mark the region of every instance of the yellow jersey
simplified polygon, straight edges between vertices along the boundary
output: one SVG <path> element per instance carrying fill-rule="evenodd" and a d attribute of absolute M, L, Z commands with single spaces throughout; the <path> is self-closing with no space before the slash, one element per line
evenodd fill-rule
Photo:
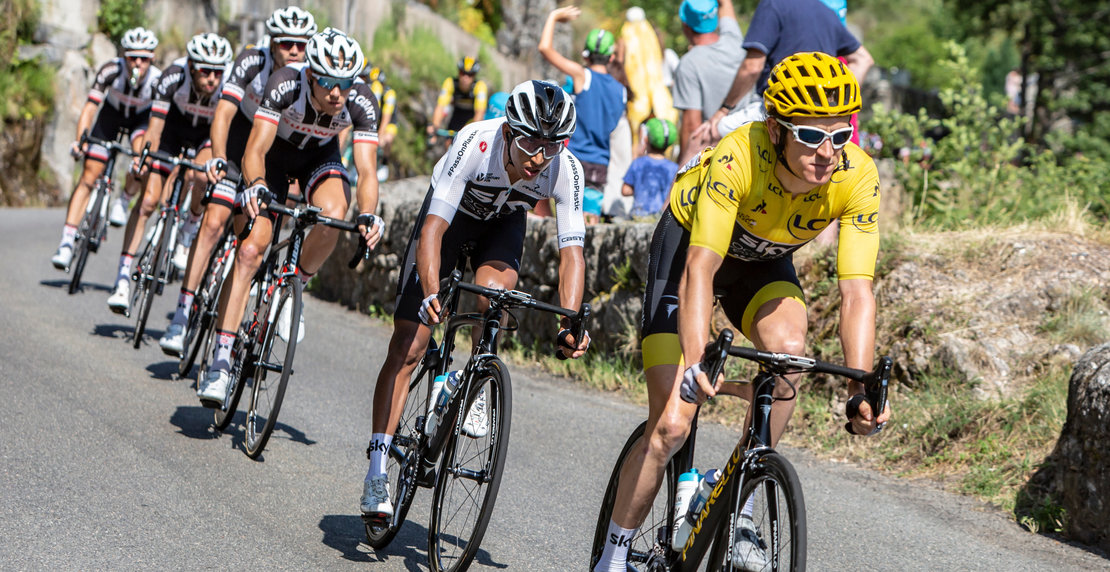
<path fill-rule="evenodd" d="M 880 189 L 877 170 L 871 158 L 852 142 L 844 147 L 841 162 L 828 183 L 796 196 L 786 191 L 774 174 L 777 158 L 764 121 L 744 125 L 723 138 L 715 148 L 708 148 L 678 173 L 670 195 L 670 207 L 678 222 L 691 233 L 690 245 L 708 248 L 721 255 L 752 261 L 776 259 L 787 256 L 814 238 L 835 219 L 840 221 L 837 267 L 839 279 L 873 278 L 879 243 L 878 220 Z"/>

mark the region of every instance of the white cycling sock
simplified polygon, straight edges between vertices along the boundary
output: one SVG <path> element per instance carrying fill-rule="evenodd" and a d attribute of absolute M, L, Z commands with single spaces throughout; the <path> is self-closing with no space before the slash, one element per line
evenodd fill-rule
<path fill-rule="evenodd" d="M 119 282 L 130 282 L 131 268 L 134 256 L 130 254 L 121 254 L 117 276 L 117 286 Z"/>
<path fill-rule="evenodd" d="M 75 236 L 77 231 L 77 227 L 66 223 L 63 228 L 62 238 L 59 247 L 66 246 L 73 247 L 75 242 Z"/>
<path fill-rule="evenodd" d="M 755 500 L 755 496 L 753 493 L 748 499 L 745 504 L 744 508 L 742 509 L 741 514 L 743 516 L 751 517 L 753 513 Z"/>
<path fill-rule="evenodd" d="M 597 564 L 592 572 L 626 572 L 627 556 L 632 540 L 638 532 L 638 528 L 630 529 L 623 528 L 611 520 L 608 529 L 605 546 Z"/>
<path fill-rule="evenodd" d="M 236 333 L 222 330 L 217 330 L 218 333 L 216 346 L 214 350 L 212 363 L 209 371 L 216 371 L 220 370 L 227 371 L 231 370 L 231 354 L 234 343 L 236 337 Z"/>
<path fill-rule="evenodd" d="M 185 325 L 188 321 L 192 302 L 196 294 L 192 292 L 183 288 L 180 293 L 177 307 L 173 318 L 171 324 Z"/>
<path fill-rule="evenodd" d="M 374 433 L 371 438 L 369 455 L 370 459 L 370 466 L 365 480 L 369 480 L 374 477 L 383 476 L 386 474 L 385 464 L 388 451 L 394 436 L 381 433 Z"/>

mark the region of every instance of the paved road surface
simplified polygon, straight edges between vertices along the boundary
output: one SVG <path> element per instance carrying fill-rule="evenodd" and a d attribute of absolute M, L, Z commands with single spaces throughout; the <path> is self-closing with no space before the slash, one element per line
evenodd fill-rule
<path fill-rule="evenodd" d="M 297 369 L 276 432 L 260 462 L 243 455 L 241 426 L 219 435 L 210 429 L 211 412 L 200 407 L 187 381 L 175 378 L 176 363 L 159 352 L 156 343 L 176 302 L 176 287 L 156 301 L 144 347 L 136 351 L 126 342 L 132 323 L 105 308 L 122 233 L 112 228 L 109 243 L 89 261 L 84 290 L 70 297 L 63 289 L 69 278 L 49 265 L 63 218 L 62 210 L 0 210 L 0 324 L 0 390 L 4 396 L 0 427 L 0 566 L 4 570 L 178 569 L 425 570 L 428 491 L 421 490 L 405 527 L 391 546 L 378 553 L 366 546 L 356 506 L 364 471 L 372 382 L 390 331 L 383 323 L 310 297 L 306 301 L 307 337 L 297 353 Z M 513 419 L 508 462 L 493 521 L 473 570 L 584 570 L 598 502 L 614 456 L 643 413 L 640 408 L 519 364 L 513 364 Z M 1110 562 L 1085 550 L 1022 531 L 1004 515 L 963 498 L 856 468 L 819 461 L 801 451 L 787 450 L 802 476 L 809 514 L 811 569 L 950 570 L 1106 570 Z M 732 430 L 709 426 L 702 431 L 698 450 L 716 452 L 723 461 L 737 435 Z"/>

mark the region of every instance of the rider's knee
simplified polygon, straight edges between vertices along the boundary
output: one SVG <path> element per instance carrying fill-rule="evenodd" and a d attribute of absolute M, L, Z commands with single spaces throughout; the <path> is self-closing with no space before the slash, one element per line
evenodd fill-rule
<path fill-rule="evenodd" d="M 665 411 L 658 421 L 653 435 L 649 443 L 649 452 L 653 449 L 660 453 L 664 453 L 668 457 L 680 448 L 684 442 L 689 432 L 691 419 L 676 410 L 670 409 Z"/>

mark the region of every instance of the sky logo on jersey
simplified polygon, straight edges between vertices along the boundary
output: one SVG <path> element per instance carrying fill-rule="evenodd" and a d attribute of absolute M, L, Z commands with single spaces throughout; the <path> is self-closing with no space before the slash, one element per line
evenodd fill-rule
<path fill-rule="evenodd" d="M 763 200 L 761 203 L 751 210 L 751 212 L 763 214 L 767 214 L 766 208 L 767 204 L 766 200 Z"/>

